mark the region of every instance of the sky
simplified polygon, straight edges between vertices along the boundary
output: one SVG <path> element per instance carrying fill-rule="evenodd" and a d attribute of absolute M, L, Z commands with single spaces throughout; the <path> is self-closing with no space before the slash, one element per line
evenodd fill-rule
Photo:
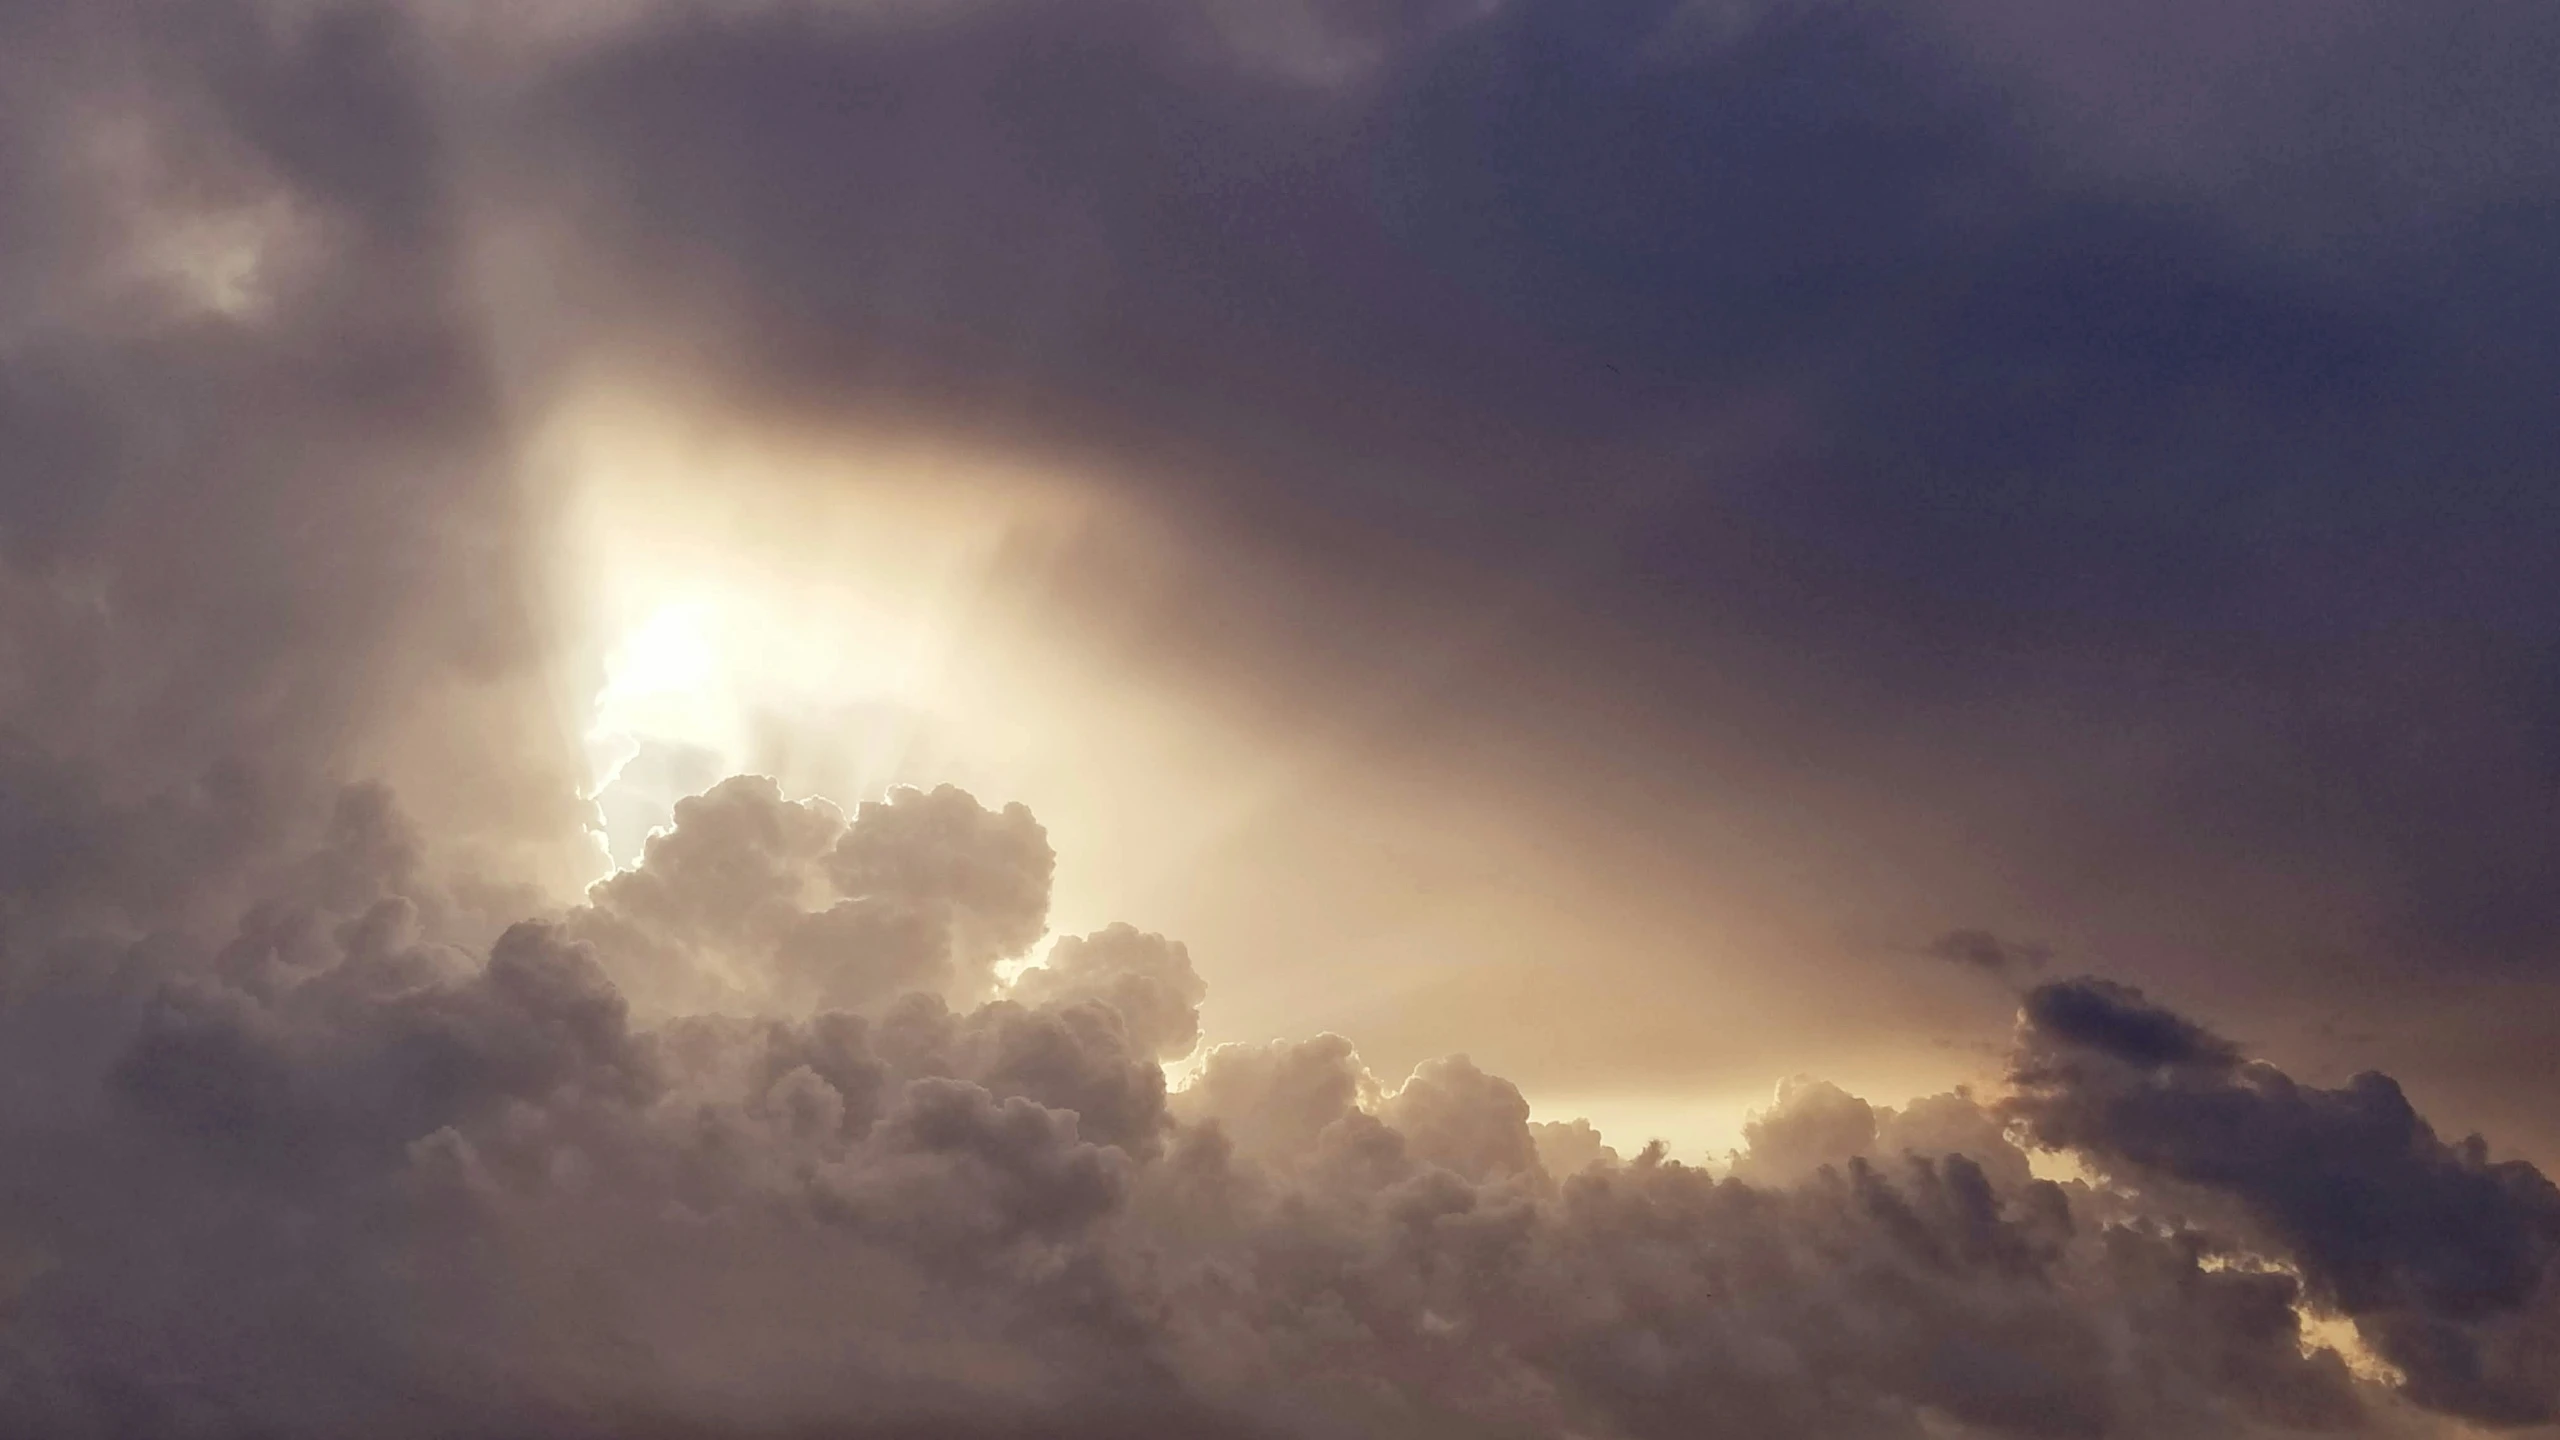
<path fill-rule="evenodd" d="M 0 1327 L 0 1433 L 122 1440 L 381 1437 L 2035 1437 L 2560 1435 L 2560 485 L 2560 11 L 2504 0 L 1369 0 L 0 0 Z"/>

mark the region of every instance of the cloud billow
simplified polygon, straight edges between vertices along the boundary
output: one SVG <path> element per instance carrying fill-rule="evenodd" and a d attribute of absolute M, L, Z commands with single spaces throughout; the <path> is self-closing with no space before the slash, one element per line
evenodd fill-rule
<path fill-rule="evenodd" d="M 2378 1354 L 2405 1370 L 2410 1393 L 2425 1403 L 2496 1423 L 2545 1423 L 2560 1415 L 2560 1357 L 2551 1344 L 2560 1320 L 2560 1189 L 2529 1163 L 2491 1160 L 2483 1140 L 2442 1140 L 2389 1076 L 2366 1071 L 2334 1090 L 2304 1085 L 2129 989 L 2095 980 L 2043 986 L 2027 997 L 2008 1110 L 2037 1142 L 2071 1149 L 2113 1172 L 2190 1184 L 2231 1200 L 2296 1263 L 2315 1300 L 2353 1317 Z"/>
<path fill-rule="evenodd" d="M 2104 981 L 2057 981 L 2026 997 L 2009 1094 L 1878 1107 L 1817 1082 L 1792 1084 L 1753 1125 L 1731 1177 L 1533 1125 L 1518 1089 L 1456 1056 L 1383 1084 L 1339 1037 L 1212 1047 L 1171 1093 L 1158 1059 L 1191 1047 L 1202 988 L 1182 946 L 1125 926 L 1057 942 L 1009 984 L 953 958 L 1045 911 L 1050 858 L 1035 821 L 945 786 L 841 813 L 742 777 L 687 803 L 638 868 L 597 887 L 595 909 L 516 924 L 480 953 L 434 938 L 434 888 L 396 848 L 371 872 L 251 905 L 226 942 L 113 941 L 68 922 L 34 942 L 126 956 L 121 987 L 21 974 L 5 1017 L 15 1037 L 51 1025 L 53 1044 L 6 1050 L 13 1087 L 50 1086 L 61 1103 L 11 1118 L 11 1152 L 36 1158 L 7 1198 L 12 1273 L 0 1416 L 13 1431 L 66 1435 L 1025 1433 L 1761 1435 L 2246 1436 L 2313 1428 L 2398 1435 L 2429 1409 L 2505 1423 L 2543 1419 L 2559 1396 L 2550 1344 L 2554 1191 L 2532 1167 L 2438 1141 L 2380 1076 L 2332 1093 L 2300 1086 L 2190 1022 Z M 755 1005 L 635 1011 L 617 977 L 675 996 L 692 966 Z M 2341 1314 L 2402 1383 L 2366 1379 L 2305 1331 L 2303 1313 Z M 2066 1148 L 2114 1188 L 2036 1179 L 2017 1142 Z M 907 925 L 837 927 L 812 951 L 803 927 L 867 904 L 899 907 Z M 2200 1190 L 2233 1202 L 2227 1225 L 2181 1197 Z"/>

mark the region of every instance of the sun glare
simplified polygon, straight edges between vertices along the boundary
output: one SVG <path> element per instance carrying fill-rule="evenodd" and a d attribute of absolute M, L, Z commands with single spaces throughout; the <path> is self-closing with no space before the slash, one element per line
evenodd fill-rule
<path fill-rule="evenodd" d="M 754 766 L 793 717 L 838 717 L 830 731 L 847 742 L 863 727 L 840 724 L 853 712 L 902 713 L 921 721 L 938 702 L 935 661 L 947 642 L 930 613 L 892 615 L 847 596 L 763 587 L 732 577 L 681 598 L 659 599 L 677 577 L 645 564 L 615 582 L 639 617 L 605 648 L 588 737 L 595 789 L 613 784 L 630 758 L 651 742 L 707 750 L 730 766 Z"/>
<path fill-rule="evenodd" d="M 1025 528 L 1057 517 L 1040 488 L 932 456 L 863 452 L 845 441 L 796 443 L 707 423 L 688 428 L 631 401 L 573 406 L 554 422 L 547 458 L 561 487 L 565 547 L 577 558 L 563 603 L 579 646 L 564 693 L 577 718 L 608 853 L 616 865 L 633 863 L 649 829 L 665 823 L 675 801 L 732 772 L 770 773 L 792 794 L 819 794 L 846 806 L 900 782 L 1004 777 L 1027 748 L 1057 740 L 1034 732 L 1046 702 L 1020 660 L 1025 645 L 987 603 L 1005 546 Z"/>
<path fill-rule="evenodd" d="M 598 701 L 601 709 L 608 718 L 617 705 L 657 695 L 698 691 L 712 680 L 714 667 L 709 606 L 698 603 L 671 603 L 660 608 L 616 646 L 606 660 L 607 684 Z"/>

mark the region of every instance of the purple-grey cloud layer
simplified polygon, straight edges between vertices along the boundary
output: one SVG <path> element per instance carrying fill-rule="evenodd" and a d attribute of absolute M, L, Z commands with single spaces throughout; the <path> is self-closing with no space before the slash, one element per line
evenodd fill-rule
<path fill-rule="evenodd" d="M 1731 1177 L 1603 1147 L 1585 1126 L 1533 1125 L 1518 1089 L 1456 1055 L 1384 1085 L 1340 1037 L 1219 1047 L 1170 1095 L 1157 1057 L 1191 1045 L 1202 988 L 1181 946 L 1125 926 L 1059 942 L 1008 986 L 983 965 L 1022 951 L 1045 913 L 1049 850 L 1036 821 L 945 788 L 839 813 L 739 777 L 698 798 L 592 906 L 513 925 L 482 953 L 436 938 L 441 903 L 376 794 L 350 794 L 339 822 L 395 838 L 368 851 L 338 834 L 218 941 L 94 928 L 135 901 L 101 890 L 87 920 L 16 928 L 6 1011 L 7 1277 L 0 1420 L 13 1433 L 82 1436 L 958 1434 L 2164 1436 L 2423 1433 L 2429 1413 L 2524 1425 L 2560 1414 L 2560 1194 L 2534 1167 L 2438 1138 L 2380 1075 L 2331 1091 L 2302 1085 L 2125 987 L 2083 979 L 2037 987 L 2021 1010 L 2010 1094 L 1879 1107 L 1817 1082 L 1792 1086 L 1753 1125 Z M 802 987 L 762 1010 L 635 1019 L 623 987 L 664 990 L 680 970 Z M 2342 1316 L 2398 1378 L 2366 1379 L 2304 1330 L 2303 1312 Z M 2103 1184 L 2036 1179 L 2022 1144 L 2066 1148 Z"/>
<path fill-rule="evenodd" d="M 940 788 L 840 808 L 739 777 L 688 800 L 638 864 L 561 910 L 549 851 L 585 817 L 544 678 L 544 518 L 513 481 L 522 426 L 589 364 L 680 371 L 707 402 L 791 424 L 970 435 L 1096 474 L 1240 578 L 1143 618 L 1168 668 L 1292 715 L 1411 659 L 1368 642 L 1452 608 L 1501 623 L 1402 723 L 1409 736 L 1559 737 L 1553 773 L 1639 838 L 1728 782 L 1780 800 L 1862 786 L 1943 818 L 1924 879 L 1994 875 L 2038 914 L 1912 916 L 1943 957 L 2024 983 L 2045 953 L 1998 936 L 2086 913 L 2163 993 L 2316 993 L 2364 1023 L 2495 980 L 2508 1029 L 2435 1076 L 2473 1109 L 2544 1110 L 2533 1039 L 2552 1035 L 2560 717 L 2554 500 L 2555 21 L 2529 7 L 2246 6 L 2099 46 L 2002 4 L 1065 4 L 653 7 L 547 30 L 481 8 L 27 3 L 0 8 L 0 1430 L 59 1437 L 1007 1435 L 2196 1436 L 2546 1425 L 2560 1406 L 2560 1201 L 2539 1169 L 2437 1133 L 2389 1078 L 2315 1085 L 2119 983 L 2063 979 L 2026 990 L 2006 1089 L 1886 1108 L 1816 1081 L 1791 1084 L 1723 1178 L 1581 1126 L 1532 1124 L 1520 1090 L 1458 1054 L 1382 1080 L 1334 1035 L 1213 1049 L 1179 1092 L 1159 1063 L 1196 1045 L 1205 987 L 1181 943 L 1121 925 L 1041 950 L 1056 857 L 1030 812 Z M 493 316 L 485 243 L 535 244 L 544 295 Z M 2021 1145 L 2066 1151 L 2089 1179 L 2038 1180 Z M 2345 1324 L 2378 1366 L 2352 1367 L 2304 1318 Z M 2143 949 L 2152 916 L 2210 958 Z"/>

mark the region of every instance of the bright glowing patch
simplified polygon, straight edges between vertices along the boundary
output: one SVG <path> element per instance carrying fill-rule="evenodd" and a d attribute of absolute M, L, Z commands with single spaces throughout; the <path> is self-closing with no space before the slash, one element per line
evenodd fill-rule
<path fill-rule="evenodd" d="M 2335 1351 L 2350 1371 L 2363 1381 L 2394 1388 L 2405 1385 L 2407 1377 L 2399 1368 L 2373 1351 L 2364 1340 L 2354 1321 L 2345 1315 L 2321 1311 L 2298 1301 L 2293 1308 L 2299 1327 L 2299 1347 L 2306 1356 L 2325 1350 Z M 2303 1278 L 2298 1267 L 2282 1259 L 2254 1255 L 2241 1258 L 2206 1254 L 2198 1262 L 2202 1269 L 2270 1271 L 2292 1276 L 2298 1284 Z"/>
<path fill-rule="evenodd" d="M 609 714 L 616 705 L 653 696 L 701 690 L 712 680 L 715 664 L 708 607 L 698 603 L 664 605 L 617 646 L 606 662 L 608 680 L 598 704 Z"/>
<path fill-rule="evenodd" d="M 2337 1352 L 2352 1373 L 2369 1382 L 2395 1388 L 2405 1385 L 2408 1378 L 2397 1366 L 2373 1352 L 2363 1339 L 2353 1321 L 2343 1316 L 2319 1313 L 2298 1305 L 2296 1311 L 2301 1330 L 2300 1343 L 2306 1355 L 2326 1348 Z"/>
<path fill-rule="evenodd" d="M 601 804 L 608 852 L 621 864 L 703 775 L 751 771 L 774 776 L 788 792 L 851 804 L 901 782 L 952 779 L 1010 797 L 1027 793 L 1023 752 L 1058 737 L 1040 734 L 1056 691 L 1025 660 L 1028 647 L 989 601 L 1003 553 L 1027 530 L 1058 522 L 1060 510 L 1034 482 L 962 468 L 948 458 L 862 450 L 841 439 L 800 443 L 671 416 L 631 400 L 589 399 L 556 415 L 539 460 L 558 479 L 570 587 L 560 600 L 584 652 L 564 687 L 587 751 L 590 796 Z"/>

